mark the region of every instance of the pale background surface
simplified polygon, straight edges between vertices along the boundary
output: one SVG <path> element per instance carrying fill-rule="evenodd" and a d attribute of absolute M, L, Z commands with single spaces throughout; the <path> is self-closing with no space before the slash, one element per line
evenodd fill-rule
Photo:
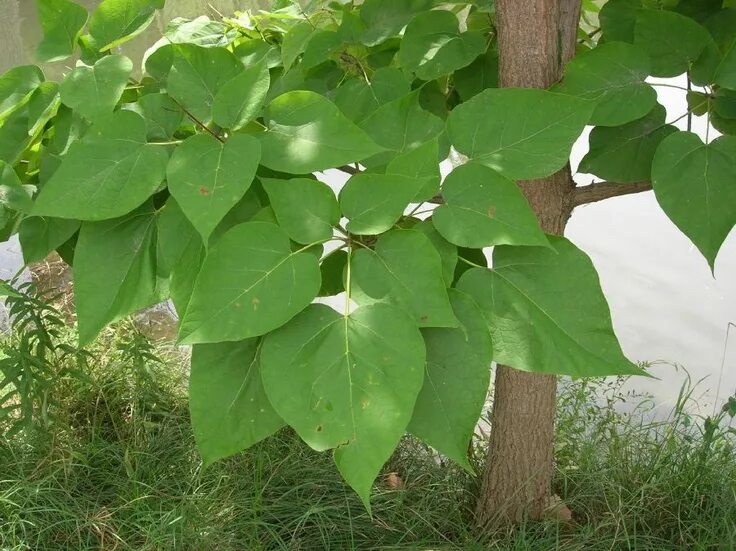
<path fill-rule="evenodd" d="M 736 231 L 732 233 L 720 252 L 713 278 L 704 259 L 690 242 L 662 213 L 652 192 L 617 198 L 576 209 L 568 227 L 567 236 L 590 255 L 600 274 L 601 283 L 610 304 L 615 327 L 625 353 L 634 361 L 663 361 L 671 363 L 653 367 L 652 372 L 662 380 L 637 379 L 630 384 L 633 388 L 652 392 L 661 405 L 666 406 L 674 400 L 683 378 L 671 364 L 676 363 L 685 367 L 694 378 L 708 377 L 702 387 L 704 404 L 712 403 L 720 374 L 728 321 L 736 323 Z M 0 13 L 3 17 L 3 33 L 0 37 L 0 73 L 12 66 L 33 60 L 33 51 L 40 36 L 34 0 L 0 0 Z M 137 62 L 169 19 L 179 16 L 215 15 L 212 7 L 225 14 L 239 8 L 268 3 L 237 0 L 168 0 L 166 8 L 149 31 L 125 47 L 125 53 Z M 730 342 L 727 346 L 720 395 L 720 399 L 736 391 L 736 331 L 732 330 Z M 685 93 L 671 88 L 658 88 L 661 102 L 667 107 L 669 121 L 685 112 Z M 16 241 L 0 247 L 0 277 L 7 277 L 19 268 L 21 260 Z M 573 150 L 572 160 L 574 169 L 587 150 L 587 137 L 583 136 Z M 705 134 L 706 121 L 701 117 L 694 120 L 693 128 L 701 135 Z M 66 69 L 62 62 L 46 71 L 57 79 Z M 579 174 L 574 178 L 581 184 L 590 183 L 592 176 Z M 76 0 L 91 9 L 97 4 L 98 0 Z M 670 79 L 670 83 L 684 85 L 684 79 Z M 685 130 L 685 119 L 676 124 Z M 337 180 L 330 178 L 332 185 L 339 185 Z"/>

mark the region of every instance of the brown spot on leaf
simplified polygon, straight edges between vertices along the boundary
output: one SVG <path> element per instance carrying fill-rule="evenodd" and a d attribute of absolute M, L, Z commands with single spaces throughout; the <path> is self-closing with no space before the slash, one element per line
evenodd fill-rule
<path fill-rule="evenodd" d="M 204 196 L 208 196 L 210 193 L 209 189 L 207 187 L 203 186 L 202 185 L 199 189 L 199 193 Z"/>
<path fill-rule="evenodd" d="M 323 429 L 322 425 L 318 425 L 316 428 L 316 432 L 321 432 Z"/>
<path fill-rule="evenodd" d="M 260 299 L 259 299 L 256 297 L 254 297 L 251 302 L 254 310 L 258 310 L 257 309 L 260 303 Z"/>
<path fill-rule="evenodd" d="M 492 218 L 495 216 L 496 212 L 496 207 L 494 206 L 489 206 L 487 210 L 487 215 Z"/>

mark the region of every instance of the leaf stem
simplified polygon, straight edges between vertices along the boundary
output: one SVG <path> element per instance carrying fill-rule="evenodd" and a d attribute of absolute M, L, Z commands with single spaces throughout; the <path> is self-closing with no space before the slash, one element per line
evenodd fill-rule
<path fill-rule="evenodd" d="M 484 268 L 488 269 L 488 266 L 486 266 L 480 265 L 464 258 L 464 257 L 458 255 L 458 259 L 464 262 L 469 265 L 480 268 Z"/>
<path fill-rule="evenodd" d="M 344 310 L 344 315 L 346 319 L 349 314 L 350 307 L 351 289 L 351 280 L 352 248 L 352 240 L 348 233 L 347 240 L 347 253 L 348 255 L 346 265 L 345 303 Z"/>

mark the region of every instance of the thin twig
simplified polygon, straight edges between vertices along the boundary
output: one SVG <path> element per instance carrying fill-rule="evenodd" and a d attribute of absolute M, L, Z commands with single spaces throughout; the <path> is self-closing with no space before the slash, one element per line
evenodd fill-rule
<path fill-rule="evenodd" d="M 651 182 L 647 181 L 632 183 L 602 182 L 596 182 L 592 184 L 575 188 L 573 199 L 573 206 L 575 207 L 591 203 L 600 201 L 614 197 L 638 193 L 648 191 L 652 189 Z"/>

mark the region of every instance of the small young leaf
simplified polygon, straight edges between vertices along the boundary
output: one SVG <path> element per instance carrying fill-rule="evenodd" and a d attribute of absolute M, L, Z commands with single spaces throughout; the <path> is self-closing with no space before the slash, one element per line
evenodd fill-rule
<path fill-rule="evenodd" d="M 92 122 L 112 113 L 124 91 L 133 68 L 133 64 L 127 57 L 118 55 L 110 55 L 102 58 L 93 66 L 79 65 L 69 73 L 62 83 L 60 89 L 62 102 Z"/>
<path fill-rule="evenodd" d="M 722 136 L 705 145 L 696 134 L 685 132 L 676 132 L 662 141 L 654 157 L 652 168 L 652 183 L 657 200 L 666 214 L 697 247 L 713 270 L 718 250 L 736 223 L 736 185 L 736 137 Z"/>
<path fill-rule="evenodd" d="M 17 109 L 44 80 L 44 75 L 40 68 L 34 65 L 27 65 L 15 67 L 9 70 L 0 77 L 0 122 Z"/>
<path fill-rule="evenodd" d="M 79 35 L 88 18 L 88 11 L 82 6 L 69 0 L 36 0 L 39 21 L 43 30 L 44 35 L 36 50 L 36 57 L 43 62 L 51 62 L 65 59 L 72 55 Z"/>
<path fill-rule="evenodd" d="M 521 370 L 579 377 L 636 374 L 643 374 L 641 370 L 624 357 L 612 327 L 609 309 L 599 283 L 597 272 L 589 258 L 564 237 L 547 236 L 552 247 L 527 247 L 499 246 L 494 249 L 493 269 L 473 268 L 464 273 L 457 285 L 458 289 L 471 295 L 481 308 L 490 328 L 494 351 L 494 360 Z"/>
<path fill-rule="evenodd" d="M 454 289 L 450 293 L 450 298 L 455 314 L 461 323 L 459 328 L 427 328 L 422 330 L 427 352 L 426 370 L 423 387 L 417 399 L 408 431 L 456 462 L 469 472 L 474 472 L 468 460 L 468 447 L 487 397 L 490 380 L 490 369 L 493 353 L 490 335 L 483 314 L 471 297 Z"/>
<path fill-rule="evenodd" d="M 279 179 L 261 178 L 261 182 L 270 199 L 272 207 L 279 224 L 293 241 L 303 244 L 307 244 L 329 240 L 333 235 L 333 227 L 338 225 L 340 218 L 340 212 L 334 192 L 325 184 L 317 180 L 304 178 L 297 178 L 286 180 Z"/>
<path fill-rule="evenodd" d="M 451 309 L 443 275 L 442 260 L 429 239 L 420 232 L 412 230 L 392 230 L 379 238 L 373 251 L 362 248 L 354 253 L 352 261 L 352 274 L 355 282 L 365 294 L 372 298 L 394 304 L 409 313 L 416 324 L 421 327 L 457 327 L 458 322 Z"/>
<path fill-rule="evenodd" d="M 269 403 L 262 385 L 258 353 L 259 339 L 249 339 L 245 341 L 195 345 L 192 350 L 191 369 L 189 380 L 189 404 L 192 426 L 197 447 L 202 456 L 205 467 L 218 460 L 242 451 L 279 430 L 285 424 Z"/>
<path fill-rule="evenodd" d="M 193 293 L 180 326 L 179 337 L 181 342 L 189 344 L 240 340 L 265 334 L 281 326 L 307 306 L 318 293 L 320 286 L 319 260 L 312 254 L 292 251 L 288 236 L 276 225 L 264 222 L 248 222 L 234 227 L 224 234 L 209 251 L 196 281 Z"/>
<path fill-rule="evenodd" d="M 282 328 L 266 337 L 262 348 L 261 363 L 263 383 L 270 401 L 280 416 L 293 427 L 305 442 L 318 451 L 335 448 L 334 458 L 340 472 L 361 498 L 366 508 L 370 509 L 370 489 L 383 464 L 387 461 L 402 436 L 411 417 L 414 404 L 422 384 L 425 355 L 424 343 L 417 328 L 404 313 L 388 305 L 378 304 L 358 308 L 351 316 L 343 316 L 326 305 L 313 304 Z"/>
<path fill-rule="evenodd" d="M 454 169 L 446 179 L 443 185 L 443 196 L 446 202 L 434 211 L 432 218 L 435 227 L 449 242 L 463 247 L 478 248 L 504 244 L 511 245 L 529 245 L 546 246 L 548 242 L 528 202 L 516 184 L 490 168 L 476 163 L 467 163 Z"/>
<path fill-rule="evenodd" d="M 130 111 L 118 111 L 94 124 L 80 141 L 74 142 L 58 169 L 44 186 L 36 200 L 33 215 L 92 220 L 100 220 L 118 217 L 131 211 L 141 204 L 157 190 L 164 178 L 168 157 L 163 148 L 146 144 L 146 122 L 137 114 Z"/>
<path fill-rule="evenodd" d="M 320 267 L 322 283 L 318 296 L 322 297 L 329 296 L 333 296 L 345 291 L 344 280 L 344 273 L 347 263 L 348 255 L 345 250 L 339 249 L 327 255 L 322 261 Z"/>
<path fill-rule="evenodd" d="M 191 221 L 206 243 L 210 235 L 230 209 L 243 197 L 253 181 L 260 158 L 260 143 L 254 137 L 244 134 L 234 134 L 222 143 L 210 135 L 202 133 L 189 137 L 176 148 L 167 166 L 167 179 L 170 192 L 176 199 L 183 211 Z"/>
<path fill-rule="evenodd" d="M 534 179 L 549 176 L 564 166 L 568 161 L 572 146 L 589 120 L 595 106 L 594 102 L 541 90 L 505 88 L 501 89 L 488 89 L 455 108 L 448 117 L 447 128 L 450 140 L 457 150 L 475 160 L 513 179 Z"/>

